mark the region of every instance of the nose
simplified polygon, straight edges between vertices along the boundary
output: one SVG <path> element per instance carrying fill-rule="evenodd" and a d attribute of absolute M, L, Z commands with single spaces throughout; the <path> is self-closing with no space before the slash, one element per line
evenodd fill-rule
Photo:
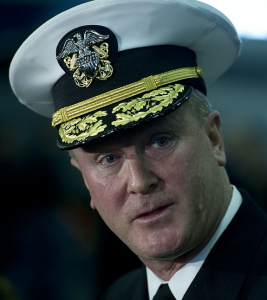
<path fill-rule="evenodd" d="M 149 193 L 155 189 L 159 182 L 159 179 L 157 175 L 153 172 L 151 167 L 150 167 L 148 162 L 143 159 L 141 159 L 137 157 L 129 159 L 128 158 L 127 169 L 128 176 L 127 181 L 127 192 L 131 194 L 142 194 L 144 195 Z"/>

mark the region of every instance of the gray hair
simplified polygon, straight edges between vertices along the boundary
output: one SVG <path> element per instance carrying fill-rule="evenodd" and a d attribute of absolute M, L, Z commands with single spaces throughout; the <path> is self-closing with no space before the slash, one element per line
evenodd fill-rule
<path fill-rule="evenodd" d="M 200 123 L 201 125 L 203 122 L 203 118 L 207 115 L 208 115 L 212 108 L 210 103 L 206 96 L 201 92 L 196 89 L 195 88 L 191 96 L 190 97 L 189 102 L 195 116 Z"/>

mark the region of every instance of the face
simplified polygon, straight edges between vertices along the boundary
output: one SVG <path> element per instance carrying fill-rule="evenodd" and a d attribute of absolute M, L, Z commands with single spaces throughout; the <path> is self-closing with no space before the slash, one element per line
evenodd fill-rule
<path fill-rule="evenodd" d="M 91 195 L 91 207 L 97 210 L 105 222 L 110 228 L 142 261 L 172 259 L 180 256 L 206 241 L 215 230 L 225 210 L 223 171 L 225 162 L 225 158 L 220 131 L 220 120 L 217 112 L 211 112 L 204 120 L 202 127 L 192 113 L 190 106 L 187 102 L 180 108 L 165 117 L 137 127 L 120 134 L 104 138 L 96 144 L 74 150 L 78 159 L 71 162 L 81 171 L 86 185 Z"/>

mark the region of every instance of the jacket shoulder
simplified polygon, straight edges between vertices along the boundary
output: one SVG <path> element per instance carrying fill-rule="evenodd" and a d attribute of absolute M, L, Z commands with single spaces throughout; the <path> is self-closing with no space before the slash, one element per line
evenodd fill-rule
<path fill-rule="evenodd" d="M 125 274 L 116 280 L 104 293 L 101 300 L 121 300 L 142 299 L 147 299 L 142 297 L 147 296 L 147 292 L 146 273 L 144 265 L 142 268 L 139 268 Z"/>

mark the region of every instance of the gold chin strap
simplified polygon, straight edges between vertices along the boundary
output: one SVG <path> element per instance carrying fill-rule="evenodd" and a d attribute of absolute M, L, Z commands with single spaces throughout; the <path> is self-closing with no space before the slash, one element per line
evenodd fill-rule
<path fill-rule="evenodd" d="M 161 86 L 174 82 L 185 79 L 202 77 L 202 71 L 199 66 L 193 67 L 181 68 L 162 73 L 154 76 L 149 76 L 138 81 L 102 94 L 96 96 L 72 105 L 62 108 L 53 114 L 52 119 L 52 126 L 55 127 L 60 124 L 71 120 L 87 113 L 101 109 L 107 106 L 137 95 L 146 92 L 151 91 Z"/>

